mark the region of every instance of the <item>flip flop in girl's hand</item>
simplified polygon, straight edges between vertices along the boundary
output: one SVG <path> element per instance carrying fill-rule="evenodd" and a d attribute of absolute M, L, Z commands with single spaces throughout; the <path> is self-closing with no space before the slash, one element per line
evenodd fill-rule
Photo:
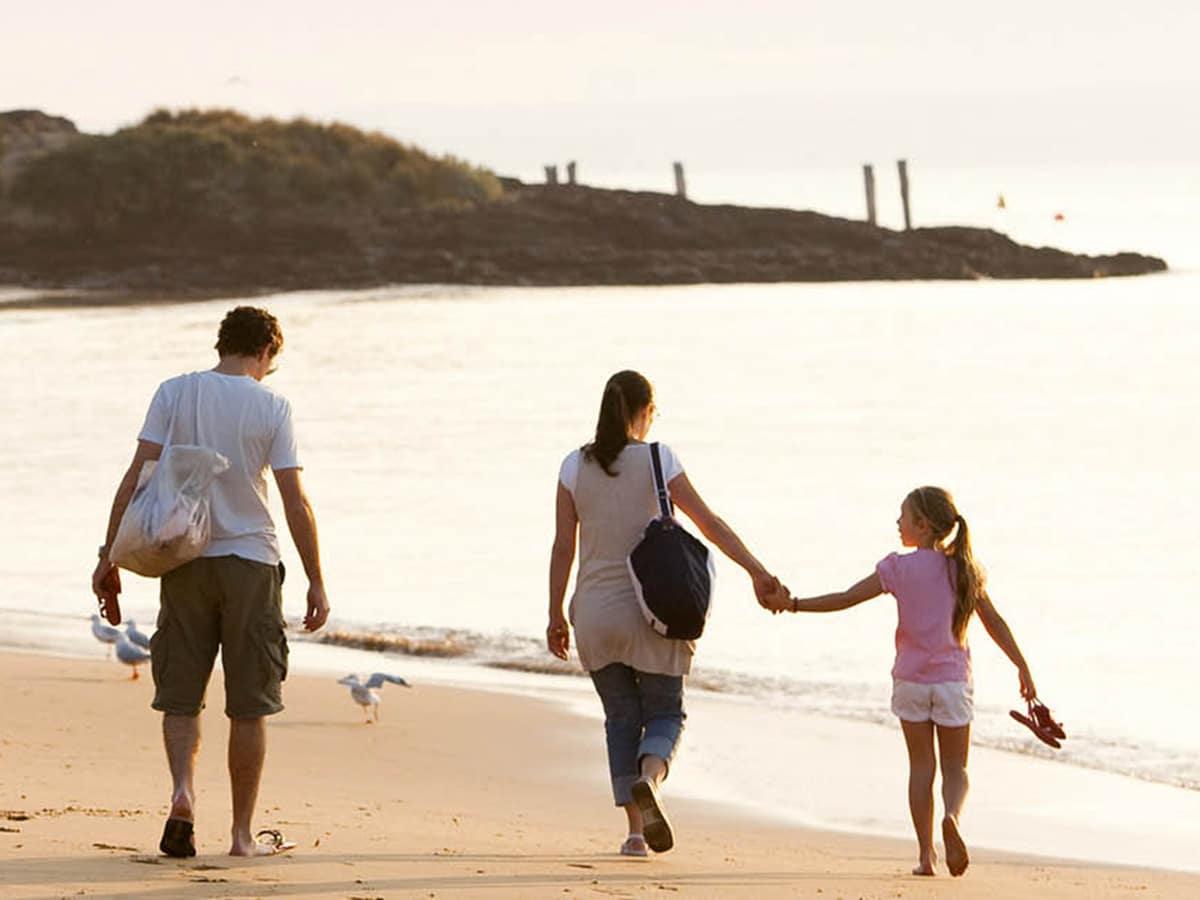
<path fill-rule="evenodd" d="M 1061 748 L 1060 740 L 1065 740 L 1066 736 L 1061 724 L 1054 720 L 1048 707 L 1042 703 L 1035 697 L 1028 701 L 1028 716 L 1014 710 L 1010 711 L 1010 716 L 1017 721 L 1029 728 L 1037 738 L 1053 748 Z"/>

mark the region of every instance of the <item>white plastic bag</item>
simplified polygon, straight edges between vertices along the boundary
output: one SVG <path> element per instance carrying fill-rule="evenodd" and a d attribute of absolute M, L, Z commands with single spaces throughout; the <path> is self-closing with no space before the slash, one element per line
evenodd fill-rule
<path fill-rule="evenodd" d="M 157 577 L 199 556 L 208 544 L 211 534 L 209 488 L 214 478 L 229 468 L 230 462 L 217 451 L 200 446 L 176 444 L 166 447 L 158 461 L 148 461 L 143 466 L 135 492 L 121 520 L 116 538 L 109 552 L 111 560 L 120 567 L 148 577 Z"/>

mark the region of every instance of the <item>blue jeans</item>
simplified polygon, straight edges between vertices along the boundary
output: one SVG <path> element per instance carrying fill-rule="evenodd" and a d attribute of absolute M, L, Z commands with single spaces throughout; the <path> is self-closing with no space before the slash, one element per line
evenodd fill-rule
<path fill-rule="evenodd" d="M 590 673 L 604 708 L 608 758 L 615 804 L 621 806 L 632 802 L 631 786 L 640 774 L 640 759 L 647 755 L 659 756 L 669 765 L 675 754 L 686 716 L 683 707 L 683 677 L 641 672 L 621 663 L 613 663 Z"/>

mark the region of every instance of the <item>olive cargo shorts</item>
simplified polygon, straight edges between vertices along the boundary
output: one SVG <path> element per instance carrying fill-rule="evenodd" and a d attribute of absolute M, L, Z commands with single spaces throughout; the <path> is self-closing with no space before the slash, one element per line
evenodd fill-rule
<path fill-rule="evenodd" d="M 219 645 L 225 677 L 226 715 L 231 718 L 259 718 L 283 710 L 281 685 L 287 674 L 288 652 L 281 603 L 281 575 L 279 567 L 234 556 L 198 558 L 164 575 L 161 580 L 159 617 L 151 643 L 151 666 L 156 690 L 152 708 L 172 715 L 197 715 L 204 706 L 205 693 Z"/>

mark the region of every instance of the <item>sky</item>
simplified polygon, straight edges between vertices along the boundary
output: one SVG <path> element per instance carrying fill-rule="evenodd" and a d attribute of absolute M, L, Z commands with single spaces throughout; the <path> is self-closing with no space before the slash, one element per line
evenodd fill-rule
<path fill-rule="evenodd" d="M 0 109 L 35 108 L 70 118 L 84 131 L 105 132 L 134 123 L 154 108 L 231 107 L 253 114 L 343 121 L 514 175 L 539 171 L 543 161 L 575 159 L 593 170 L 635 173 L 679 159 L 727 172 L 848 164 L 902 156 L 948 164 L 1182 161 L 1200 159 L 1200 66 L 1194 59 L 1200 28 L 1200 5 L 1188 0 L 1149 0 L 1135 4 L 1093 0 L 1010 0 L 1003 4 L 914 0 L 906 4 L 871 2 L 609 0 L 605 3 L 369 0 L 165 3 L 160 0 L 15 4 L 0 19 Z"/>

